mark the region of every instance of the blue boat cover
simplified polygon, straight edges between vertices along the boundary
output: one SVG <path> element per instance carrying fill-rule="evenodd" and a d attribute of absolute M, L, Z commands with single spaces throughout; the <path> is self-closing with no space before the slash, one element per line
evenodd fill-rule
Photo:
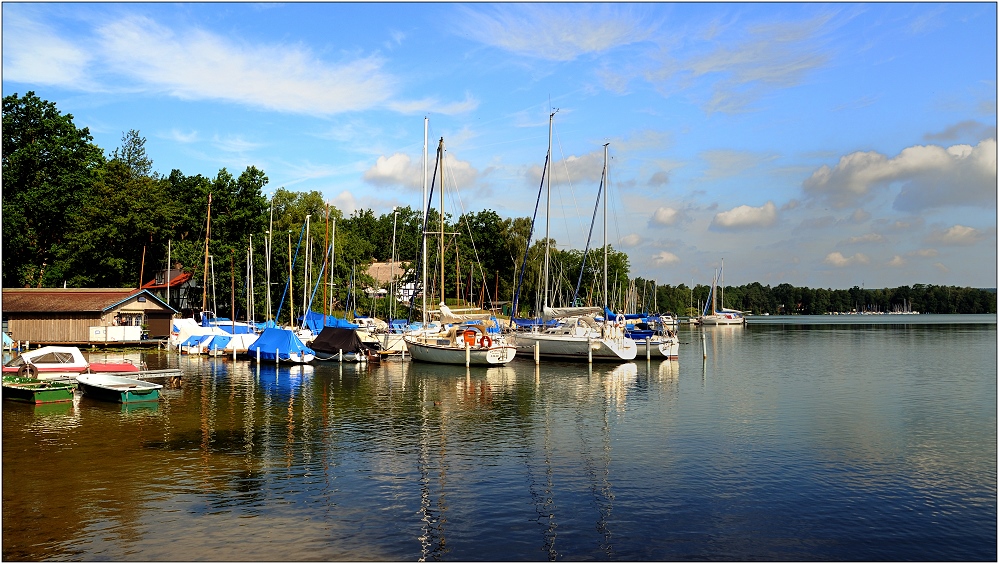
<path fill-rule="evenodd" d="M 247 349 L 247 353 L 251 358 L 256 356 L 259 349 L 261 360 L 272 361 L 276 359 L 289 360 L 289 352 L 294 352 L 298 354 L 315 354 L 313 350 L 305 346 L 293 331 L 275 327 L 267 327 L 260 335 Z"/>
<path fill-rule="evenodd" d="M 511 318 L 517 327 L 523 329 L 542 325 L 540 318 Z M 558 320 L 553 319 L 544 324 L 548 327 L 553 327 L 558 326 Z"/>
<path fill-rule="evenodd" d="M 622 314 L 616 314 L 611 310 L 605 306 L 604 311 L 607 318 L 612 320 L 616 318 L 617 315 L 623 315 L 624 319 L 628 320 L 643 319 L 648 317 L 648 313 Z"/>
<path fill-rule="evenodd" d="M 305 316 L 305 326 L 315 334 L 319 335 L 324 327 L 329 327 L 355 329 L 359 327 L 358 325 L 332 315 L 324 315 L 320 313 L 309 310 Z M 302 317 L 298 317 L 298 321 L 302 322 Z"/>
<path fill-rule="evenodd" d="M 231 341 L 232 337 L 231 335 L 212 335 L 211 341 L 206 341 L 203 346 L 210 350 L 213 349 L 224 350 L 228 343 Z"/>
<path fill-rule="evenodd" d="M 185 340 L 180 346 L 183 347 L 197 346 L 215 335 L 192 335 Z"/>

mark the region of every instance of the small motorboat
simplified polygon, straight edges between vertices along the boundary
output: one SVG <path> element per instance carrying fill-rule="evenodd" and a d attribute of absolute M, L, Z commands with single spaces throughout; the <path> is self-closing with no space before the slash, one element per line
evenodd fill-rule
<path fill-rule="evenodd" d="M 144 381 L 111 374 L 96 373 L 79 375 L 76 379 L 80 389 L 85 396 L 100 400 L 126 404 L 138 402 L 157 401 L 161 398 L 159 390 L 164 386 Z"/>
<path fill-rule="evenodd" d="M 74 398 L 74 385 L 69 382 L 63 382 L 45 381 L 12 375 L 4 375 L 2 381 L 2 389 L 3 399 L 34 404 L 40 404 L 62 402 L 71 402 Z"/>
<path fill-rule="evenodd" d="M 104 363 L 90 363 L 84 356 L 79 348 L 70 346 L 45 346 L 40 348 L 24 352 L 3 366 L 2 371 L 5 376 L 11 375 L 44 380 L 59 380 L 70 379 L 75 375 L 87 372 L 127 373 L 139 373 L 139 367 L 127 361 Z"/>

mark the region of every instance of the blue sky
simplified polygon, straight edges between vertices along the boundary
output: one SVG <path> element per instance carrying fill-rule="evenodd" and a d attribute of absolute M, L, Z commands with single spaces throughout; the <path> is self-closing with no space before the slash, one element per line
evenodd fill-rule
<path fill-rule="evenodd" d="M 596 197 L 605 143 L 609 143 L 608 241 L 631 256 L 632 274 L 671 284 L 708 283 L 724 258 L 726 285 L 754 282 L 828 288 L 891 287 L 921 283 L 995 288 L 997 264 L 996 79 L 996 3 L 468 4 L 3 3 L 3 95 L 33 91 L 92 132 L 96 143 L 110 153 L 129 129 L 140 130 L 155 171 L 214 176 L 224 167 L 236 174 L 252 164 L 268 174 L 271 190 L 318 191 L 348 215 L 360 207 L 383 215 L 396 206 L 422 207 L 424 117 L 428 118 L 431 156 L 441 136 L 446 146 L 450 213 L 490 209 L 507 218 L 532 215 L 548 145 L 548 115 L 555 109 L 551 234 L 562 247 L 583 248 Z M 603 242 L 599 214 L 594 243 Z"/>

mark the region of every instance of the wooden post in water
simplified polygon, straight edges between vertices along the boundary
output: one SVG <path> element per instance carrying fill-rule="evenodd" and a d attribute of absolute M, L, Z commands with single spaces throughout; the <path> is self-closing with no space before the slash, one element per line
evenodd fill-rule
<path fill-rule="evenodd" d="M 465 341 L 465 362 L 466 368 L 470 366 L 470 346 L 468 342 L 469 341 Z"/>
<path fill-rule="evenodd" d="M 537 340 L 535 343 L 534 352 L 534 356 L 535 364 L 538 365 L 540 364 L 540 344 Z"/>
<path fill-rule="evenodd" d="M 647 361 L 651 361 L 651 337 L 647 335 L 646 340 L 646 351 Z"/>
<path fill-rule="evenodd" d="M 588 357 L 588 363 L 592 365 L 592 350 L 593 350 L 591 337 L 588 337 L 587 343 Z"/>
<path fill-rule="evenodd" d="M 705 335 L 702 329 L 702 342 L 703 360 L 707 361 L 706 360 L 707 356 Z"/>

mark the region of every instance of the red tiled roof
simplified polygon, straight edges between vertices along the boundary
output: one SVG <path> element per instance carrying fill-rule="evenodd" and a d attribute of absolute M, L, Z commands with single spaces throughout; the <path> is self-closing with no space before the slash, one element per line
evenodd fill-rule
<path fill-rule="evenodd" d="M 191 279 L 192 273 L 182 272 L 173 277 L 169 284 L 171 288 L 179 286 Z M 153 280 L 141 286 L 141 289 L 165 289 L 167 286 L 165 282 L 162 284 L 157 284 L 155 277 Z"/>
<path fill-rule="evenodd" d="M 2 302 L 0 306 L 4 312 L 30 313 L 37 312 L 101 312 L 140 293 L 149 294 L 142 290 L 127 288 L 4 288 L 2 292 Z M 158 303 L 160 300 L 154 297 Z"/>

